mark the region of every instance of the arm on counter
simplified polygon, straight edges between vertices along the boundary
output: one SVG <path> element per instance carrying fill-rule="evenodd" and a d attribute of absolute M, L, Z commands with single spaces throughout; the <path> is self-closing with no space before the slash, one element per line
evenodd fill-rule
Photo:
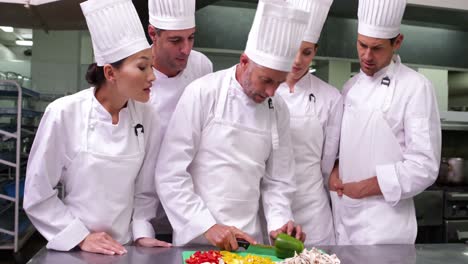
<path fill-rule="evenodd" d="M 62 176 L 63 170 L 71 160 L 66 153 L 66 141 L 71 139 L 66 138 L 66 134 L 62 128 L 63 122 L 61 116 L 61 112 L 56 102 L 48 106 L 42 118 L 32 147 L 27 166 L 24 201 L 23 206 L 31 221 L 37 229 L 48 241 L 47 248 L 56 250 L 65 251 L 70 250 L 79 244 L 90 232 L 82 222 L 70 212 L 67 206 L 59 199 L 56 187 Z"/>
<path fill-rule="evenodd" d="M 200 141 L 205 118 L 204 110 L 207 106 L 202 102 L 200 82 L 196 81 L 187 86 L 181 97 L 169 123 L 166 134 L 162 143 L 156 167 L 155 176 L 155 181 L 156 187 L 159 197 L 173 228 L 175 233 L 182 236 L 175 236 L 174 245 L 178 246 L 187 244 L 192 240 L 204 233 L 213 226 L 216 222 L 200 196 L 195 193 L 192 177 L 188 171 L 188 167 L 194 158 L 196 154 Z"/>

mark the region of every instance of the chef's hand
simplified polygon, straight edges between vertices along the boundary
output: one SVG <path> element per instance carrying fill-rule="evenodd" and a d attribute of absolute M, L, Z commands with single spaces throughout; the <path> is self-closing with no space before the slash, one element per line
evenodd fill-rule
<path fill-rule="evenodd" d="M 370 196 L 381 195 L 382 193 L 378 184 L 377 177 L 374 177 L 367 179 L 357 182 L 352 182 L 344 184 L 343 185 L 343 194 L 351 198 L 356 199 L 360 199 L 365 198 Z"/>
<path fill-rule="evenodd" d="M 288 221 L 288 223 L 287 223 L 280 228 L 276 230 L 270 231 L 270 236 L 274 241 L 280 233 L 285 233 L 296 238 L 297 239 L 301 240 L 303 242 L 305 241 L 306 235 L 302 230 L 302 229 L 301 225 L 297 225 L 292 221 Z"/>
<path fill-rule="evenodd" d="M 146 247 L 165 247 L 167 248 L 172 246 L 172 244 L 164 241 L 160 241 L 160 240 L 154 238 L 142 237 L 143 238 L 139 238 L 136 240 L 136 244 L 139 246 Z"/>
<path fill-rule="evenodd" d="M 344 187 L 342 182 L 340 178 L 339 177 L 339 167 L 337 166 L 335 166 L 332 171 L 329 178 L 329 184 L 328 182 L 329 190 L 332 191 L 337 192 L 338 196 L 340 196 L 340 198 L 343 194 L 343 189 Z"/>
<path fill-rule="evenodd" d="M 98 253 L 108 255 L 116 255 L 114 254 L 123 255 L 128 251 L 118 242 L 111 237 L 111 236 L 104 232 L 98 232 L 96 233 L 91 233 L 81 242 L 80 242 L 79 246 L 81 250 L 94 253 Z"/>
<path fill-rule="evenodd" d="M 240 238 L 245 240 L 252 244 L 258 243 L 251 237 L 247 234 L 233 226 L 228 226 L 216 224 L 209 229 L 204 233 L 205 238 L 213 245 L 223 250 L 234 251 L 238 249 L 238 244 L 236 238 Z"/>

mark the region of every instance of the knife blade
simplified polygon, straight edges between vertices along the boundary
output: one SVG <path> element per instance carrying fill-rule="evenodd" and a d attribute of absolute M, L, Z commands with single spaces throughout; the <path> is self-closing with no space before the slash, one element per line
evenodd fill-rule
<path fill-rule="evenodd" d="M 275 249 L 275 247 L 269 245 L 259 244 L 252 244 L 245 240 L 241 239 L 237 239 L 237 242 L 239 246 L 245 249 L 245 252 L 255 254 L 272 256 L 276 256 Z"/>

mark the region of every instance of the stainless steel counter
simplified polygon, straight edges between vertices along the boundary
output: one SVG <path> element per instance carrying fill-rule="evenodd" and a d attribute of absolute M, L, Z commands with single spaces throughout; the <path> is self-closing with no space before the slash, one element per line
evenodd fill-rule
<path fill-rule="evenodd" d="M 386 264 L 449 264 L 468 263 L 468 245 L 460 244 L 426 244 L 422 245 L 390 245 L 368 246 L 340 246 L 320 247 L 329 253 L 335 253 L 341 260 L 343 264 L 369 264 L 373 263 Z M 144 248 L 131 246 L 127 246 L 128 254 L 121 256 L 107 256 L 82 252 L 81 251 L 63 252 L 48 250 L 44 248 L 27 263 L 34 264 L 38 263 L 59 264 L 78 264 L 91 263 L 95 264 L 122 263 L 154 264 L 158 263 L 165 264 L 182 264 L 182 252 L 186 250 L 205 250 L 213 248 L 205 247 L 163 248 Z"/>

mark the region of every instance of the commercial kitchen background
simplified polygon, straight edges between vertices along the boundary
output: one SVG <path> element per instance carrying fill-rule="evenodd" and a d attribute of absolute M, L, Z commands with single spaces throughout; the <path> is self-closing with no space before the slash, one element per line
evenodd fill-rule
<path fill-rule="evenodd" d="M 433 186 L 416 198 L 416 204 L 419 228 L 418 243 L 462 242 L 468 239 L 459 234 L 468 232 L 468 114 L 468 81 L 468 0 L 437 1 L 425 0 L 409 0 L 401 32 L 406 36 L 400 53 L 403 62 L 425 75 L 434 85 L 441 115 L 443 131 L 442 157 L 459 157 L 465 160 L 464 181 L 456 184 L 441 183 Z M 24 107 L 38 114 L 24 121 L 28 130 L 34 131 L 47 104 L 57 98 L 89 87 L 84 78 L 87 67 L 93 60 L 91 39 L 79 6 L 80 0 L 66 0 L 35 7 L 25 8 L 21 5 L 0 3 L 0 72 L 0 79 L 16 79 L 26 88 L 34 91 L 25 100 Z M 245 45 L 257 3 L 255 0 L 198 0 L 196 16 L 197 30 L 194 48 L 204 53 L 212 60 L 215 70 L 223 69 L 236 64 Z M 335 0 L 322 33 L 318 54 L 311 68 L 311 73 L 339 88 L 354 74 L 359 71 L 356 49 L 357 13 L 357 0 Z M 5 95 L 0 85 L 0 123 L 11 123 L 12 115 L 2 110 L 14 108 L 17 100 L 10 94 Z M 0 193 L 5 191 L 5 185 L 11 182 L 11 170 L 0 164 Z M 134 0 L 144 27 L 148 22 L 147 1 Z M 0 140 L 0 158 L 12 151 L 11 142 Z M 16 40 L 29 40 L 33 42 L 33 46 L 19 46 Z M 32 139 L 23 141 L 22 152 L 28 152 Z M 0 264 L 6 253 L 0 250 Z M 0 246 L 7 237 L 0 235 Z M 36 234 L 33 239 L 42 242 Z M 0 215 L 0 220 L 7 217 Z"/>

